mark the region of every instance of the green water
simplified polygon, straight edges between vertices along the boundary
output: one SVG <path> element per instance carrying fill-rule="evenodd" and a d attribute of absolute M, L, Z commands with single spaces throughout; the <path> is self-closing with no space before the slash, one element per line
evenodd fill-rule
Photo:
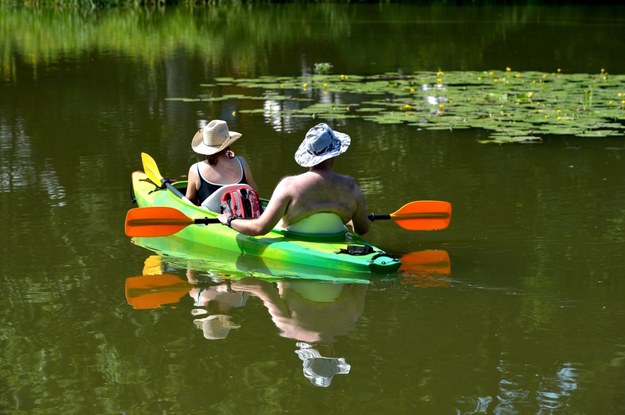
<path fill-rule="evenodd" d="M 4 291 L 0 321 L 0 413 L 205 413 L 492 414 L 619 414 L 625 412 L 625 315 L 624 296 L 625 148 L 621 119 L 613 137 L 540 134 L 541 141 L 530 144 L 483 144 L 491 135 L 487 128 L 431 130 L 413 123 L 385 124 L 363 117 L 313 118 L 310 114 L 290 113 L 292 102 L 269 99 L 209 100 L 208 93 L 262 96 L 262 92 L 239 86 L 206 87 L 224 79 L 258 79 L 265 76 L 308 77 L 317 63 L 332 63 L 332 74 L 367 75 L 428 73 L 513 72 L 595 76 L 604 70 L 616 79 L 625 73 L 620 44 L 625 34 L 625 8 L 604 6 L 414 7 L 407 5 L 330 5 L 326 4 L 154 10 L 2 10 L 0 17 L 0 210 L 2 215 L 0 283 Z M 124 214 L 130 207 L 130 173 L 141 168 L 141 151 L 152 154 L 164 176 L 182 179 L 196 158 L 189 145 L 200 124 L 219 117 L 243 135 L 234 150 L 248 159 L 264 196 L 283 175 L 301 173 L 292 156 L 308 128 L 323 120 L 352 137 L 351 149 L 337 161 L 336 170 L 359 178 L 371 212 L 390 213 L 412 199 L 450 200 L 454 209 L 450 228 L 437 232 L 409 232 L 388 221 L 375 222 L 366 239 L 398 255 L 430 250 L 449 254 L 449 265 L 414 259 L 404 273 L 367 284 L 297 286 L 288 282 L 251 279 L 247 269 L 228 276 L 220 266 L 154 259 L 152 252 L 132 244 L 123 233 Z M 304 342 L 309 342 L 321 356 L 345 360 L 328 387 L 314 386 L 306 376 Z M 207 315 L 225 315 L 231 326 L 225 338 L 208 340 L 201 321 Z M 310 92 L 313 102 L 342 106 L 364 97 Z M 161 272 L 170 276 L 156 289 L 133 277 Z M 619 86 L 600 93 L 625 94 Z M 128 287 L 138 280 L 143 291 Z"/>

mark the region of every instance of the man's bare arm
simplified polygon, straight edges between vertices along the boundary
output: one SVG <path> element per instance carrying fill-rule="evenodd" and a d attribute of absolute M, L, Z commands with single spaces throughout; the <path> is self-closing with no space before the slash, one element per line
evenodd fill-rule
<path fill-rule="evenodd" d="M 238 219 L 230 221 L 230 226 L 235 230 L 241 233 L 252 236 L 264 235 L 276 226 L 286 211 L 291 199 L 287 191 L 287 187 L 284 178 L 276 187 L 268 204 L 260 217 L 253 219 Z M 228 216 L 222 214 L 217 217 L 222 224 L 227 224 Z"/>

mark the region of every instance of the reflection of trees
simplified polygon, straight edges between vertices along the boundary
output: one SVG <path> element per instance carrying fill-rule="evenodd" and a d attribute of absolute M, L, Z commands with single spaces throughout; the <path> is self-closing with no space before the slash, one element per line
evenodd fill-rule
<path fill-rule="evenodd" d="M 223 72 L 243 77 L 270 73 L 269 68 L 281 68 L 281 72 L 299 73 L 301 64 L 309 71 L 316 62 L 332 62 L 336 71 L 366 74 L 395 70 L 466 70 L 501 69 L 510 65 L 516 70 L 554 71 L 563 61 L 580 67 L 564 67 L 564 71 L 598 72 L 600 66 L 611 62 L 609 49 L 598 48 L 613 37 L 618 38 L 618 27 L 602 26 L 600 31 L 577 30 L 575 24 L 565 25 L 558 22 L 587 22 L 589 12 L 585 7 L 559 7 L 548 9 L 539 6 L 475 7 L 456 8 L 443 6 L 363 5 L 357 8 L 345 5 L 275 5 L 271 7 L 220 7 L 113 10 L 82 13 L 68 11 L 20 9 L 4 11 L 0 16 L 0 32 L 8 34 L 0 47 L 4 57 L 1 70 L 4 78 L 12 78 L 16 55 L 24 56 L 34 67 L 57 61 L 63 56 L 96 50 L 126 54 L 153 66 L 181 50 L 198 55 L 209 70 L 218 65 Z M 602 24 L 600 12 L 609 17 L 610 9 L 593 9 L 591 14 L 597 17 L 597 25 Z M 557 40 L 568 45 L 565 49 L 552 47 Z M 377 44 L 374 60 L 369 46 Z M 592 63 L 591 70 L 580 61 Z"/>

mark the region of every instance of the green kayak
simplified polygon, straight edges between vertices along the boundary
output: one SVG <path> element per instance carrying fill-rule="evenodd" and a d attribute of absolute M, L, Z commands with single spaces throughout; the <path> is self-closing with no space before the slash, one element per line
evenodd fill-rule
<path fill-rule="evenodd" d="M 136 244 L 152 250 L 179 256 L 189 255 L 195 258 L 204 256 L 208 259 L 214 257 L 234 256 L 238 262 L 246 264 L 253 263 L 265 272 L 280 275 L 297 276 L 300 272 L 319 276 L 347 277 L 352 274 L 389 274 L 396 273 L 402 264 L 399 259 L 349 232 L 339 236 L 320 236 L 293 234 L 277 228 L 263 236 L 246 236 L 218 223 L 214 224 L 193 224 L 203 220 L 208 221 L 216 219 L 217 214 L 187 202 L 181 196 L 180 190 L 186 189 L 186 181 L 171 183 L 154 183 L 145 172 L 137 171 L 132 174 L 132 186 L 135 200 L 139 208 L 148 207 L 164 207 L 173 208 L 189 219 L 191 224 L 180 226 L 180 230 L 168 236 L 132 238 Z M 163 226 L 167 222 L 167 218 L 154 221 L 152 226 Z"/>

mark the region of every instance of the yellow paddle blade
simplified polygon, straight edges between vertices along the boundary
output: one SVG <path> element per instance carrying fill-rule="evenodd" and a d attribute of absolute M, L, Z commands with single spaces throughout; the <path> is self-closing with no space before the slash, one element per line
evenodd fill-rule
<path fill-rule="evenodd" d="M 142 152 L 141 155 L 144 171 L 150 180 L 156 184 L 161 184 L 163 176 L 161 175 L 157 165 L 155 161 L 149 154 Z"/>

